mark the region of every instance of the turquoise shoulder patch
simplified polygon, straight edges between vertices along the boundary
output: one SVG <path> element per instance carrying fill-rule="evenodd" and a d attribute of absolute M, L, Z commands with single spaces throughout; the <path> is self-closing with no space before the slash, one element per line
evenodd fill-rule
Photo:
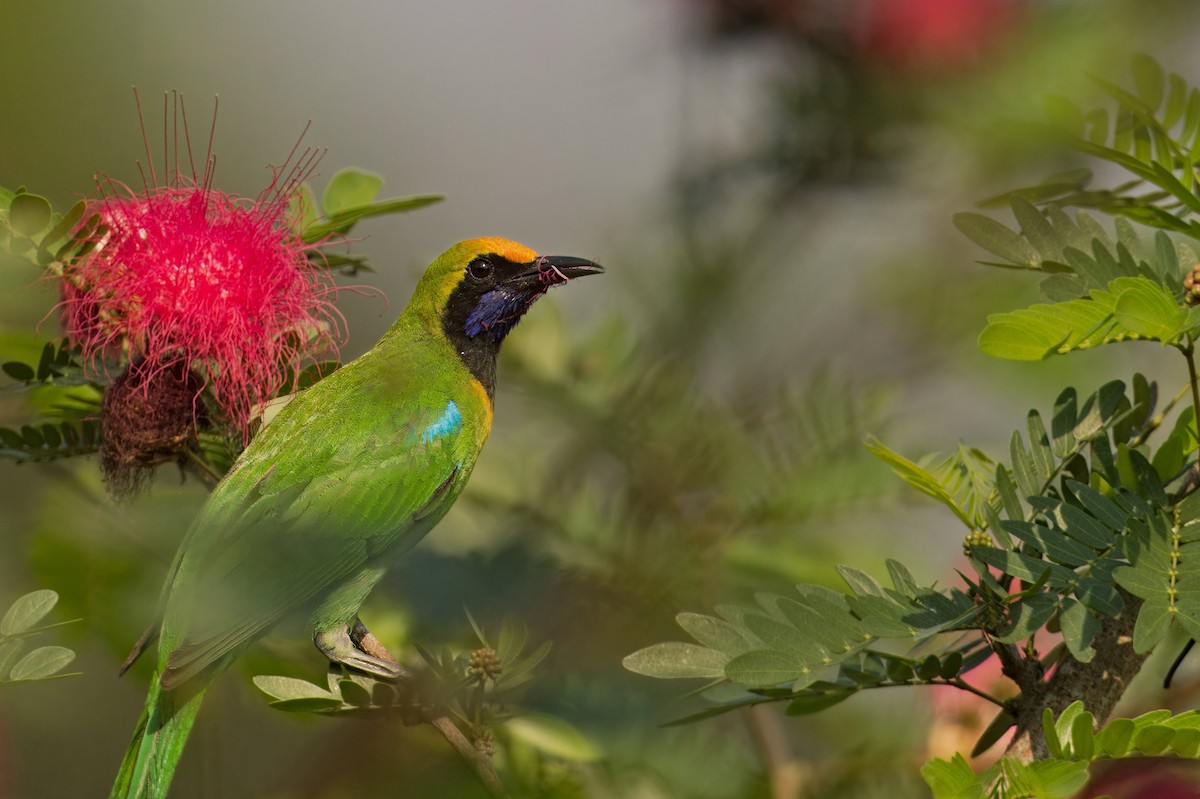
<path fill-rule="evenodd" d="M 420 439 L 421 443 L 429 443 L 435 439 L 455 433 L 461 429 L 463 420 L 461 413 L 456 403 L 452 399 L 447 404 L 441 415 L 421 433 Z"/>

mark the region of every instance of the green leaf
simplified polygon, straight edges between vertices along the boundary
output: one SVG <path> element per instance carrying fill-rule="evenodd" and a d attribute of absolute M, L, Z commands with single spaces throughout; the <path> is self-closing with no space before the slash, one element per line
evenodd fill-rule
<path fill-rule="evenodd" d="M 33 650 L 18 661 L 12 668 L 7 679 L 14 681 L 28 681 L 45 679 L 54 675 L 75 659 L 75 654 L 72 650 L 59 646 L 44 646 Z"/>
<path fill-rule="evenodd" d="M 604 756 L 599 746 L 571 724 L 559 718 L 541 714 L 528 714 L 515 717 L 506 721 L 502 726 L 507 734 L 549 756 L 575 762 L 593 762 L 599 760 Z"/>
<path fill-rule="evenodd" d="M 1037 269 L 1041 260 L 1037 251 L 1030 243 L 1001 223 L 989 217 L 975 213 L 963 212 L 954 215 L 953 222 L 960 232 L 987 251 L 1004 259 L 1013 265 L 1024 268 Z"/>
<path fill-rule="evenodd" d="M 885 561 L 893 585 L 896 591 L 907 597 L 914 597 L 922 591 L 917 585 L 913 576 L 904 564 L 890 558 Z"/>
<path fill-rule="evenodd" d="M 58 594 L 51 590 L 44 589 L 31 592 L 20 597 L 13 603 L 0 621 L 0 635 L 7 636 L 18 635 L 31 629 L 52 610 L 58 600 Z"/>
<path fill-rule="evenodd" d="M 880 597 L 884 596 L 882 586 L 871 576 L 862 570 L 843 564 L 838 564 L 835 568 L 843 579 L 855 594 L 859 596 L 875 596 Z"/>
<path fill-rule="evenodd" d="M 305 680 L 283 676 L 267 675 L 253 676 L 253 682 L 260 691 L 277 700 L 317 699 L 334 700 L 339 706 L 342 699 L 326 689 Z"/>
<path fill-rule="evenodd" d="M 382 187 L 383 181 L 381 177 L 372 173 L 352 168 L 348 168 L 339 171 L 331 178 L 322 196 L 322 210 L 326 217 L 331 218 L 347 209 L 367 205 L 376 199 Z"/>
<path fill-rule="evenodd" d="M 890 449 L 878 439 L 869 435 L 863 445 L 873 455 L 888 465 L 896 475 L 914 488 L 946 506 L 966 525 L 973 528 L 981 527 L 979 520 L 972 517 L 969 511 L 951 491 L 945 482 L 929 470 Z"/>
<path fill-rule="evenodd" d="M 873 639 L 850 612 L 845 596 L 822 587 L 802 584 L 796 587 L 803 593 L 801 601 L 769 595 L 759 595 L 758 600 L 775 615 L 795 627 L 810 643 L 815 650 L 807 654 L 810 659 L 821 658 L 831 664 L 834 657 L 840 657 L 853 651 Z M 752 614 L 744 614 L 743 619 L 747 620 Z"/>
<path fill-rule="evenodd" d="M 856 693 L 857 689 L 844 688 L 817 692 L 806 692 L 798 695 L 785 707 L 785 714 L 789 716 L 798 716 L 814 714 L 825 710 L 845 700 Z"/>
<path fill-rule="evenodd" d="M 1093 759 L 1096 749 L 1096 744 L 1093 730 L 1094 718 L 1090 712 L 1085 711 L 1078 714 L 1072 721 L 1070 731 L 1071 751 L 1074 758 L 1086 761 Z"/>
<path fill-rule="evenodd" d="M 1169 747 L 1176 733 L 1175 729 L 1169 726 L 1161 724 L 1150 724 L 1137 730 L 1133 738 L 1133 748 L 1146 755 L 1159 755 Z"/>
<path fill-rule="evenodd" d="M 1131 69 L 1138 98 L 1142 100 L 1150 112 L 1156 111 L 1162 103 L 1165 91 L 1166 77 L 1163 69 L 1157 61 L 1145 54 L 1138 54 L 1131 59 Z"/>
<path fill-rule="evenodd" d="M 1006 520 L 1000 524 L 1004 530 L 1022 541 L 1035 547 L 1049 559 L 1073 568 L 1090 563 L 1096 559 L 1096 553 L 1091 549 L 1063 535 L 1061 531 L 1049 528 L 1042 524 L 1036 524 L 1029 522 L 1015 522 Z"/>
<path fill-rule="evenodd" d="M 1101 752 L 1115 758 L 1123 757 L 1131 748 L 1136 725 L 1132 719 L 1124 718 L 1119 718 L 1111 721 L 1097 736 L 1097 743 Z"/>
<path fill-rule="evenodd" d="M 372 703 L 372 692 L 354 679 L 343 679 L 338 682 L 338 686 L 343 703 L 361 707 L 369 707 Z M 311 699 L 314 697 L 303 697 L 303 699 Z"/>
<path fill-rule="evenodd" d="M 0 369 L 14 379 L 20 381 L 31 381 L 35 379 L 36 375 L 36 371 L 31 367 L 26 364 L 15 361 L 11 361 L 0 365 Z"/>
<path fill-rule="evenodd" d="M 502 621 L 496 647 L 496 651 L 502 664 L 506 666 L 519 656 L 520 652 L 524 649 L 528 636 L 528 629 L 526 624 L 516 616 L 506 615 Z"/>
<path fill-rule="evenodd" d="M 985 795 L 985 787 L 980 775 L 976 774 L 964 757 L 960 754 L 955 754 L 952 760 L 935 759 L 924 764 L 920 770 L 922 777 L 930 788 L 935 799 L 982 799 Z"/>
<path fill-rule="evenodd" d="M 744 619 L 747 629 L 761 640 L 770 649 L 800 658 L 801 662 L 808 663 L 810 658 L 814 659 L 824 654 L 814 641 L 799 628 L 773 617 L 756 613 L 747 613 Z"/>
<path fill-rule="evenodd" d="M 440 195 L 420 195 L 412 197 L 388 200 L 347 208 L 336 214 L 330 215 L 327 221 L 311 225 L 303 231 L 302 240 L 311 245 L 322 241 L 332 235 L 346 233 L 361 219 L 378 216 L 413 211 L 441 201 L 445 198 Z"/>
<path fill-rule="evenodd" d="M 1076 136 L 1083 136 L 1085 129 L 1084 115 L 1079 106 L 1068 98 L 1054 94 L 1043 97 L 1043 110 L 1048 120 L 1053 124 Z"/>
<path fill-rule="evenodd" d="M 13 638 L 0 641 L 0 681 L 2 681 L 23 648 L 25 644 L 25 640 L 20 638 Z"/>
<path fill-rule="evenodd" d="M 287 219 L 295 231 L 302 233 L 311 225 L 319 221 L 320 217 L 315 197 L 311 188 L 308 184 L 301 184 L 289 199 L 289 209 Z"/>
<path fill-rule="evenodd" d="M 526 656 L 515 661 L 510 664 L 505 664 L 504 669 L 497 682 L 508 688 L 522 683 L 531 678 L 531 671 L 546 658 L 552 647 L 552 641 L 547 640 Z"/>
<path fill-rule="evenodd" d="M 687 632 L 701 644 L 709 648 L 732 656 L 763 647 L 763 643 L 750 633 L 739 628 L 728 622 L 717 618 L 699 614 L 683 612 L 676 616 L 676 622 Z"/>
<path fill-rule="evenodd" d="M 314 696 L 289 699 L 273 700 L 268 703 L 272 708 L 286 712 L 303 713 L 314 713 L 342 709 L 343 705 L 342 699 L 337 697 L 321 697 Z"/>
<path fill-rule="evenodd" d="M 940 675 L 942 663 L 937 656 L 930 654 L 915 669 L 917 678 L 924 682 L 928 682 L 937 678 Z"/>
<path fill-rule="evenodd" d="M 911 664 L 898 658 L 890 657 L 887 660 L 887 672 L 889 680 L 894 683 L 903 683 L 910 682 L 914 677 L 914 670 Z"/>
<path fill-rule="evenodd" d="M 1040 592 L 1025 597 L 1010 606 L 1011 627 L 994 638 L 1003 643 L 1014 643 L 1019 640 L 1031 637 L 1046 624 L 1056 611 L 1059 605 L 1057 597 L 1048 593 Z"/>
<path fill-rule="evenodd" d="M 52 209 L 50 203 L 44 198 L 35 194 L 21 193 L 13 197 L 9 211 L 9 223 L 14 232 L 21 236 L 32 237 L 44 229 L 50 222 L 52 215 Z"/>
<path fill-rule="evenodd" d="M 1039 253 L 1041 261 L 1053 261 L 1057 262 L 1062 260 L 1062 247 L 1066 239 L 1058 233 L 1034 204 L 1018 195 L 1011 198 L 1011 207 L 1015 217 L 1020 225 L 1022 234 Z"/>
<path fill-rule="evenodd" d="M 959 675 L 963 667 L 964 659 L 962 652 L 954 651 L 942 657 L 941 661 L 940 676 L 942 679 L 949 680 Z"/>
<path fill-rule="evenodd" d="M 1042 720 L 1043 734 L 1049 754 L 1052 758 L 1059 759 L 1064 758 L 1064 743 L 1059 727 L 1056 723 L 1051 708 L 1047 707 L 1042 710 Z M 1079 702 L 1073 704 L 1083 704 Z"/>
<path fill-rule="evenodd" d="M 980 335 L 978 343 L 983 352 L 994 357 L 1015 360 L 1042 360 L 1052 355 L 1090 348 L 1131 338 L 1134 334 L 1120 326 L 1115 319 L 1116 295 L 1104 290 L 1092 290 L 1089 298 L 1051 304 L 1039 304 L 1012 312 L 989 315 L 987 325 Z"/>
<path fill-rule="evenodd" d="M 795 681 L 809 674 L 811 670 L 807 664 L 795 656 L 773 651 L 764 651 L 746 653 L 733 658 L 724 664 L 723 676 L 732 682 L 749 687 L 767 687 Z"/>
<path fill-rule="evenodd" d="M 39 247 L 43 250 L 63 239 L 68 237 L 77 226 L 82 218 L 86 208 L 86 202 L 81 200 L 76 202 L 46 234 L 39 243 Z M 54 260 L 52 255 L 49 260 Z"/>
<path fill-rule="evenodd" d="M 1091 644 L 1100 627 L 1100 622 L 1096 617 L 1087 612 L 1087 608 L 1080 602 L 1068 598 L 1063 600 L 1063 607 L 1059 614 L 1059 621 L 1064 642 L 1075 659 L 1086 663 L 1093 659 L 1095 652 Z"/>
<path fill-rule="evenodd" d="M 1082 577 L 1074 593 L 1081 603 L 1090 609 L 1110 617 L 1116 617 L 1125 607 L 1124 600 L 1108 579 L 1100 579 L 1092 577 Z"/>
<path fill-rule="evenodd" d="M 1036 558 L 1017 552 L 1002 550 L 992 547 L 977 547 L 972 550 L 972 556 L 983 562 L 996 567 L 1005 573 L 1029 582 L 1039 581 L 1049 570 L 1047 584 L 1054 588 L 1063 588 L 1075 580 L 1074 572 L 1058 564 Z"/>
<path fill-rule="evenodd" d="M 1088 781 L 1087 761 L 1070 762 L 1047 760 L 1045 761 L 1035 761 L 1026 767 L 1036 781 L 1041 791 L 1036 795 L 1052 799 L 1068 799 L 1078 793 Z"/>
<path fill-rule="evenodd" d="M 1118 293 L 1114 311 L 1116 321 L 1120 326 L 1137 335 L 1165 343 L 1172 343 L 1178 339 L 1186 327 L 1188 313 L 1176 303 L 1174 296 L 1161 286 L 1144 277 L 1120 278 L 1111 285 Z"/>
<path fill-rule="evenodd" d="M 1145 601 L 1136 620 L 1132 644 L 1135 652 L 1143 654 L 1153 649 L 1166 635 L 1169 630 L 1172 619 L 1167 602 L 1157 601 Z"/>
<path fill-rule="evenodd" d="M 1186 758 L 1195 758 L 1200 752 L 1200 730 L 1194 729 L 1177 729 L 1175 734 L 1170 743 L 1170 750 L 1179 756 Z"/>
<path fill-rule="evenodd" d="M 1025 516 L 1025 511 L 1013 481 L 1012 473 L 1002 465 L 997 465 L 995 483 L 1000 502 L 1006 516 L 1013 520 L 1022 520 Z"/>
<path fill-rule="evenodd" d="M 975 744 L 971 753 L 971 757 L 976 757 L 991 748 L 1016 722 L 1015 718 L 1005 710 L 1001 710 L 989 724 Z"/>
<path fill-rule="evenodd" d="M 728 656 L 724 653 L 705 647 L 687 643 L 667 642 L 644 648 L 625 657 L 621 663 L 627 670 L 647 676 L 662 678 L 703 678 L 716 679 L 725 677 Z"/>

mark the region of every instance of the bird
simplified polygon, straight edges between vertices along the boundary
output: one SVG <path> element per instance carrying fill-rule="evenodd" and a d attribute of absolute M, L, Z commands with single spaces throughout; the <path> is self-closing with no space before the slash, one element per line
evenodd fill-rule
<path fill-rule="evenodd" d="M 403 668 L 383 656 L 358 616 L 361 605 L 385 572 L 435 526 L 462 492 L 492 427 L 498 352 L 503 341 L 536 300 L 554 286 L 605 270 L 592 260 L 567 256 L 543 256 L 509 239 L 490 237 L 461 241 L 433 261 L 419 281 L 407 306 L 374 347 L 296 395 L 259 431 L 216 487 L 184 536 L 165 580 L 158 623 L 136 646 L 124 668 L 157 641 L 157 658 L 145 705 L 110 795 L 111 799 L 159 799 L 164 798 L 207 689 L 243 651 L 285 617 L 305 613 L 316 648 L 333 663 L 388 681 L 403 677 Z"/>

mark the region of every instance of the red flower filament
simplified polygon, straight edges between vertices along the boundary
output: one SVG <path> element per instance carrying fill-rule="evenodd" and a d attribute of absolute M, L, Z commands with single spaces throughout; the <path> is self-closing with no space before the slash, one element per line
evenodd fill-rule
<path fill-rule="evenodd" d="M 336 352 L 345 325 L 331 302 L 336 290 L 326 272 L 308 263 L 309 248 L 287 223 L 288 199 L 312 167 L 292 172 L 281 188 L 276 182 L 252 202 L 207 187 L 190 182 L 176 178 L 173 186 L 149 188 L 143 192 L 113 191 L 92 204 L 106 227 L 92 251 L 67 269 L 63 308 L 66 331 L 91 364 L 118 351 L 131 361 L 143 359 L 154 369 L 182 364 L 205 379 L 214 401 L 233 428 L 248 436 L 254 407 L 279 393 L 289 368 L 297 371 L 305 358 Z"/>

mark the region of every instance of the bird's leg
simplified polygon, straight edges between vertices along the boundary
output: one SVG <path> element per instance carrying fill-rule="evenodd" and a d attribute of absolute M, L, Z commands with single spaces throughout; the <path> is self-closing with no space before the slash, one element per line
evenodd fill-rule
<path fill-rule="evenodd" d="M 359 641 L 368 639 L 378 646 L 375 654 L 370 653 L 359 647 L 353 637 L 348 625 L 331 629 L 315 630 L 313 638 L 316 647 L 331 661 L 366 673 L 379 679 L 394 681 L 411 679 L 411 673 L 401 665 L 362 627 L 361 623 L 357 623 L 355 628 L 362 628 L 364 634 Z M 386 656 L 381 658 L 380 653 Z"/>

